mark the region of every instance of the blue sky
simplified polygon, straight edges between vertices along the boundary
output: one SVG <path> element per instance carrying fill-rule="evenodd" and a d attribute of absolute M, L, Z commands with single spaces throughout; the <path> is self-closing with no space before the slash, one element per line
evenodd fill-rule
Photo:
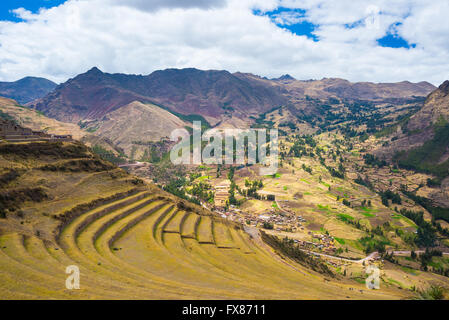
<path fill-rule="evenodd" d="M 377 43 L 381 46 L 383 47 L 398 48 L 404 48 L 408 49 L 417 47 L 416 46 L 416 44 L 411 44 L 401 37 L 395 34 L 388 33 L 388 34 L 381 38 L 377 39 Z"/>
<path fill-rule="evenodd" d="M 264 12 L 260 10 L 253 10 L 254 15 L 269 17 L 274 24 L 283 29 L 288 30 L 294 34 L 300 36 L 305 36 L 315 42 L 320 40 L 315 31 L 319 29 L 320 25 L 310 22 L 307 16 L 307 10 L 299 8 L 295 8 L 277 7 L 276 9 Z M 383 37 L 376 39 L 378 45 L 382 47 L 397 48 L 404 48 L 408 49 L 416 47 L 416 44 L 410 44 L 405 39 L 398 35 L 396 28 L 402 24 L 398 22 L 392 25 L 385 35 Z M 362 19 L 357 21 L 344 25 L 346 29 L 351 29 L 362 26 L 364 22 Z"/>
<path fill-rule="evenodd" d="M 67 0 L 0 0 L 0 20 L 5 20 L 17 22 L 21 20 L 16 17 L 11 11 L 12 10 L 22 7 L 34 13 L 38 12 L 39 8 L 49 8 L 60 5 Z"/>
<path fill-rule="evenodd" d="M 319 41 L 318 37 L 313 33 L 319 25 L 315 25 L 306 19 L 306 10 L 298 8 L 293 8 L 279 7 L 273 10 L 265 12 L 256 9 L 252 11 L 255 15 L 264 16 L 268 16 L 276 26 L 288 30 L 294 34 L 301 36 L 305 36 L 310 39 L 314 41 Z M 293 21 L 289 20 L 281 19 L 286 16 L 292 18 Z"/>

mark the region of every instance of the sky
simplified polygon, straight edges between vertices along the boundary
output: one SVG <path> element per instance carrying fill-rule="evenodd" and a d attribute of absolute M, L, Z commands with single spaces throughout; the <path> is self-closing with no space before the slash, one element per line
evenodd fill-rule
<path fill-rule="evenodd" d="M 147 74 L 160 69 L 193 67 L 205 70 L 210 69 L 247 72 L 272 78 L 287 74 L 301 80 L 339 77 L 352 81 L 395 82 L 407 80 L 412 82 L 427 81 L 438 85 L 449 78 L 449 1 L 443 0 L 190 0 L 1 0 L 0 5 L 0 81 L 14 81 L 26 76 L 41 76 L 57 82 L 63 82 L 96 66 L 105 72 L 116 73 Z"/>

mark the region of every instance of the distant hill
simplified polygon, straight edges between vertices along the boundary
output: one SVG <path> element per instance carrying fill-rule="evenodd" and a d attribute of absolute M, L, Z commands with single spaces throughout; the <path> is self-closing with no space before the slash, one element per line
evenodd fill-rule
<path fill-rule="evenodd" d="M 426 99 L 422 108 L 408 118 L 405 118 L 400 121 L 391 132 L 390 138 L 393 140 L 385 147 L 380 149 L 383 151 L 387 150 L 387 154 L 400 150 L 407 150 L 418 147 L 422 145 L 433 138 L 436 128 L 444 128 L 449 119 L 449 81 L 445 81 L 440 87 L 435 89 Z"/>
<path fill-rule="evenodd" d="M 273 87 L 270 83 L 259 81 L 255 82 L 240 78 L 226 71 L 204 71 L 192 69 L 157 71 L 147 76 L 102 73 L 98 68 L 94 68 L 76 77 L 59 86 L 49 95 L 30 105 L 56 119 L 73 122 L 77 122 L 83 119 L 99 119 L 108 113 L 113 111 L 134 101 L 147 102 L 160 104 L 175 112 L 186 115 L 198 114 L 204 117 L 213 124 L 219 121 L 221 116 L 226 112 L 234 111 L 246 118 L 248 113 L 256 114 L 286 103 L 286 99 L 281 95 L 280 88 Z"/>
<path fill-rule="evenodd" d="M 16 101 L 8 98 L 0 97 L 0 118 L 14 121 L 24 127 L 29 128 L 35 131 L 42 131 L 50 134 L 63 135 L 72 135 L 75 140 L 80 140 L 90 147 L 99 146 L 106 150 L 111 152 L 116 155 L 117 155 L 123 151 L 117 148 L 107 137 L 98 136 L 85 130 L 82 130 L 77 124 L 62 122 L 46 116 L 41 112 L 24 106 L 20 106 Z"/>
<path fill-rule="evenodd" d="M 53 90 L 57 85 L 57 84 L 49 80 L 43 78 L 31 77 L 26 77 L 14 82 L 0 82 L 0 95 L 9 98 L 13 99 L 17 101 L 21 104 L 25 104 L 39 98 L 41 98 Z"/>
<path fill-rule="evenodd" d="M 100 120 L 88 123 L 87 130 L 95 133 L 95 135 L 105 138 L 124 151 L 128 155 L 140 160 L 148 146 L 149 141 L 158 141 L 162 138 L 169 138 L 172 131 L 176 129 L 188 126 L 188 123 L 167 111 L 151 104 L 144 104 L 136 101 L 127 105 L 108 114 Z"/>
<path fill-rule="evenodd" d="M 395 83 L 381 83 L 363 82 L 353 83 L 343 79 L 335 78 L 325 78 L 321 80 L 303 81 L 291 81 L 286 84 L 286 88 L 291 96 L 295 98 L 301 98 L 305 96 L 316 98 L 327 98 L 332 97 L 341 99 L 356 100 L 380 100 L 391 99 L 410 98 L 416 96 L 424 97 L 437 88 L 428 82 L 413 83 L 406 81 Z"/>
<path fill-rule="evenodd" d="M 236 73 L 232 74 L 227 71 L 188 69 L 169 69 L 156 71 L 148 76 L 104 73 L 97 68 L 93 68 L 87 72 L 67 81 L 46 96 L 29 105 L 56 119 L 76 123 L 81 120 L 95 120 L 134 101 L 157 104 L 177 115 L 198 115 L 204 117 L 212 126 L 230 118 L 239 119 L 250 124 L 263 113 L 284 105 L 301 106 L 306 102 L 306 107 L 315 108 L 306 101 L 308 97 L 323 99 L 336 98 L 358 100 L 356 99 L 375 100 L 405 98 L 417 96 L 424 97 L 436 88 L 427 82 L 416 83 L 404 82 L 391 84 L 355 83 L 340 79 L 327 79 L 311 81 L 298 81 L 287 75 L 275 80 L 271 80 L 247 73 Z"/>
<path fill-rule="evenodd" d="M 428 96 L 422 108 L 417 112 L 408 118 L 404 119 L 398 123 L 387 137 L 388 142 L 377 148 L 376 153 L 381 156 L 392 157 L 394 162 L 404 168 L 433 175 L 435 177 L 427 184 L 431 187 L 441 187 L 443 190 L 449 186 L 449 81 L 446 81 L 441 85 Z M 440 205 L 445 207 L 449 206 L 449 201 L 442 191 L 438 190 L 426 196 Z"/>
<path fill-rule="evenodd" d="M 442 84 L 434 91 L 429 95 L 422 109 L 410 118 L 408 125 L 408 130 L 417 130 L 424 129 L 434 124 L 443 119 L 449 122 L 449 79 Z"/>
<path fill-rule="evenodd" d="M 14 100 L 2 97 L 0 97 L 0 118 L 3 118 L 12 120 L 24 127 L 29 128 L 35 131 L 44 131 L 51 134 L 64 135 L 70 134 L 76 139 L 81 139 L 86 133 L 81 130 L 77 125 L 70 123 L 66 123 L 47 117 L 40 112 L 20 105 Z"/>

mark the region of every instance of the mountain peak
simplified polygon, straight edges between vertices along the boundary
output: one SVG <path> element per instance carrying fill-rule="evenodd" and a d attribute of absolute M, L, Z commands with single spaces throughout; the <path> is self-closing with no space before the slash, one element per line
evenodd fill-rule
<path fill-rule="evenodd" d="M 25 77 L 21 79 L 13 82 L 0 82 L 0 96 L 2 96 L 16 100 L 19 104 L 25 104 L 39 98 L 43 97 L 54 89 L 58 85 L 50 80 L 44 78 L 34 77 Z"/>
<path fill-rule="evenodd" d="M 449 94 L 449 80 L 447 80 L 444 82 L 439 86 L 439 90 L 446 94 Z"/>
<path fill-rule="evenodd" d="M 104 73 L 97 67 L 96 66 L 92 67 L 89 71 L 88 69 L 87 73 L 92 74 L 100 74 Z"/>
<path fill-rule="evenodd" d="M 288 74 L 284 74 L 286 75 L 282 75 L 279 79 L 284 80 L 295 80 L 295 78 Z"/>
<path fill-rule="evenodd" d="M 272 80 L 285 80 L 283 81 L 288 80 L 286 81 L 296 80 L 295 78 L 288 74 L 285 74 L 280 77 Z"/>
<path fill-rule="evenodd" d="M 17 84 L 23 85 L 26 84 L 34 84 L 51 87 L 55 87 L 58 85 L 52 81 L 45 78 L 40 77 L 36 77 L 29 76 L 25 77 L 14 82 Z"/>

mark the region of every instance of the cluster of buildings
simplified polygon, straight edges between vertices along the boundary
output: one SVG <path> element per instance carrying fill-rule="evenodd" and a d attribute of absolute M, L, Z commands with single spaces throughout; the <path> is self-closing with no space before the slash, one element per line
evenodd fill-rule
<path fill-rule="evenodd" d="M 0 140 L 5 140 L 9 142 L 22 142 L 35 141 L 58 140 L 64 140 L 68 141 L 72 140 L 72 135 L 53 135 L 38 131 L 34 131 L 28 128 L 22 127 L 13 121 L 0 118 Z"/>
<path fill-rule="evenodd" d="M 315 242 L 300 240 L 295 239 L 294 241 L 301 249 L 309 251 L 316 251 L 323 252 L 327 254 L 334 254 L 336 251 L 334 238 L 330 236 L 317 234 L 313 234 L 312 232 L 309 232 L 309 235 L 311 235 L 313 240 L 314 239 L 318 239 L 320 241 L 316 242 Z"/>
<path fill-rule="evenodd" d="M 296 232 L 301 231 L 305 232 L 303 224 L 307 222 L 302 216 L 299 216 L 287 209 L 274 210 L 274 208 L 258 215 L 244 211 L 233 205 L 226 205 L 229 195 L 230 181 L 224 180 L 214 187 L 215 195 L 215 210 L 223 218 L 246 225 L 262 228 L 268 224 L 273 226 L 273 230 L 283 232 Z M 335 254 L 336 250 L 334 237 L 328 235 L 316 234 L 309 232 L 312 241 L 294 240 L 302 249 L 310 251 L 321 252 L 328 254 Z M 286 200 L 278 200 L 279 201 L 289 202 Z"/>
<path fill-rule="evenodd" d="M 304 231 L 303 224 L 307 221 L 301 216 L 299 216 L 287 210 L 283 209 L 281 213 L 276 211 L 275 209 L 269 210 L 258 215 L 253 214 L 243 211 L 232 205 L 229 205 L 227 210 L 224 210 L 229 196 L 229 184 L 224 181 L 215 187 L 215 203 L 216 211 L 223 218 L 246 225 L 248 224 L 255 227 L 263 228 L 267 223 L 273 226 L 273 230 L 284 232 L 291 232 Z M 308 235 L 310 235 L 311 241 L 293 240 L 301 249 L 309 251 L 322 252 L 331 255 L 336 253 L 335 240 L 333 237 L 325 234 L 316 234 L 308 231 Z"/>
<path fill-rule="evenodd" d="M 232 205 L 231 205 L 227 211 L 223 211 L 217 210 L 217 211 L 223 218 L 243 224 L 248 224 L 252 226 L 259 227 L 263 227 L 267 223 L 273 225 L 273 229 L 277 231 L 292 232 L 297 232 L 299 229 L 304 230 L 302 223 L 307 221 L 300 216 L 290 215 L 280 215 L 272 211 L 268 211 L 262 214 L 258 215 L 251 214 L 247 212 L 243 211 Z"/>
<path fill-rule="evenodd" d="M 229 197 L 229 191 L 231 182 L 228 180 L 224 180 L 214 187 L 215 191 L 214 198 L 214 203 L 215 207 L 219 210 L 223 210 L 226 206 L 226 203 Z"/>

